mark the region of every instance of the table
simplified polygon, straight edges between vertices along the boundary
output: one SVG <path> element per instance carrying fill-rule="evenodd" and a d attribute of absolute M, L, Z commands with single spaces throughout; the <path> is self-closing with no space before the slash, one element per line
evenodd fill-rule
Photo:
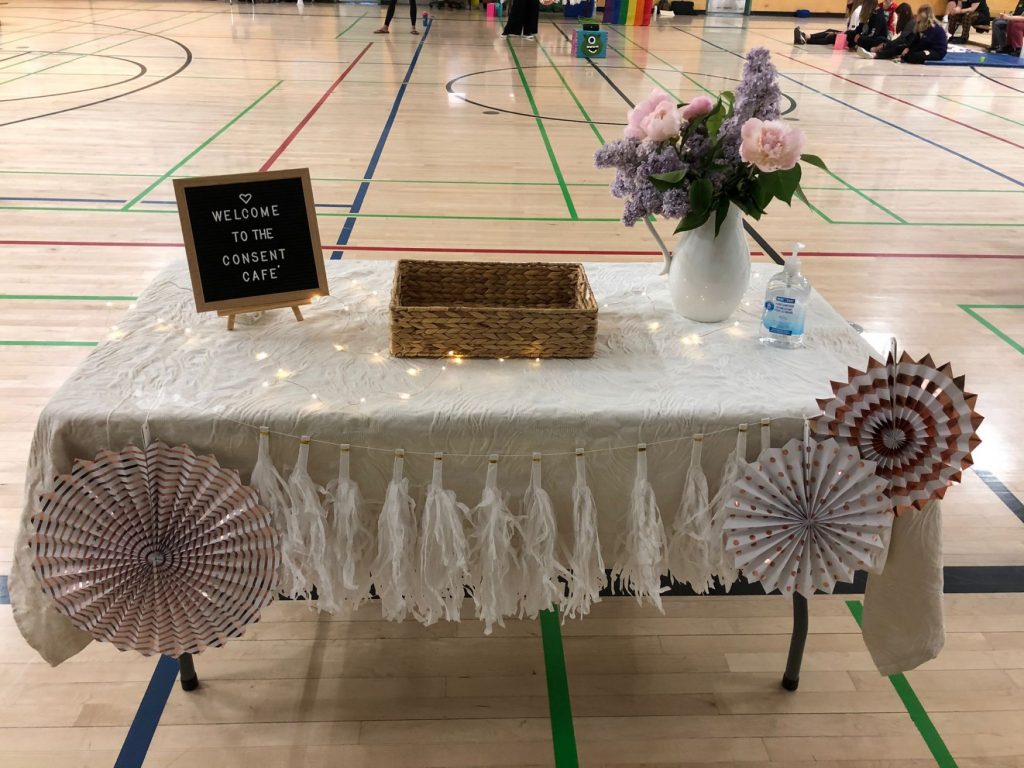
<path fill-rule="evenodd" d="M 713 494 L 741 423 L 751 424 L 748 459 L 759 453 L 758 421 L 770 417 L 773 445 L 802 435 L 803 419 L 816 413 L 816 398 L 830 395 L 829 379 L 845 379 L 848 366 L 863 367 L 872 350 L 818 293 L 811 296 L 805 349 L 765 349 L 756 340 L 766 280 L 779 267 L 754 264 L 751 285 L 733 321 L 705 326 L 676 316 L 657 265 L 587 264 L 587 270 L 600 305 L 597 353 L 591 360 L 462 360 L 456 353 L 444 360 L 399 360 L 388 355 L 388 308 L 394 263 L 346 261 L 328 264 L 331 295 L 316 301 L 300 324 L 286 311 L 268 312 L 255 323 L 226 332 L 222 318 L 195 313 L 186 265 L 172 264 L 157 276 L 133 309 L 55 395 L 38 420 L 27 477 L 28 498 L 35 497 L 55 473 L 68 471 L 74 459 L 144 440 L 144 431 L 169 444 L 187 443 L 198 453 L 213 452 L 223 466 L 237 468 L 246 478 L 255 461 L 259 426 L 269 426 L 274 464 L 284 472 L 294 463 L 300 435 L 311 435 L 309 472 L 322 486 L 337 474 L 338 444 L 352 444 L 352 472 L 366 498 L 379 506 L 391 473 L 395 449 L 404 449 L 412 495 L 422 501 L 435 452 L 445 452 L 445 486 L 469 507 L 479 502 L 490 453 L 500 455 L 499 485 L 513 500 L 521 499 L 529 481 L 531 454 L 543 453 L 543 484 L 553 500 L 561 538 L 572 528 L 569 520 L 576 448 L 584 448 L 590 486 L 597 501 L 600 536 L 607 564 L 622 528 L 637 467 L 637 444 L 646 443 L 649 478 L 668 527 L 679 502 L 694 433 L 704 432 L 703 465 Z M 31 571 L 25 540 L 31 508 L 24 509 L 11 590 L 16 620 L 26 640 L 53 664 L 83 648 L 89 639 L 49 605 Z"/>

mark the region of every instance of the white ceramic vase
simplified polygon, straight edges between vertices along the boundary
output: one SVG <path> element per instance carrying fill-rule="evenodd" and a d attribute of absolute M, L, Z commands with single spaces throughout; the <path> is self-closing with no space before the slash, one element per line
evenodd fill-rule
<path fill-rule="evenodd" d="M 672 255 L 668 271 L 669 290 L 675 310 L 686 318 L 700 322 L 713 323 L 728 319 L 738 307 L 749 284 L 750 274 L 750 254 L 743 228 L 740 209 L 731 205 L 717 238 L 714 232 L 714 216 L 698 228 L 685 233 Z"/>

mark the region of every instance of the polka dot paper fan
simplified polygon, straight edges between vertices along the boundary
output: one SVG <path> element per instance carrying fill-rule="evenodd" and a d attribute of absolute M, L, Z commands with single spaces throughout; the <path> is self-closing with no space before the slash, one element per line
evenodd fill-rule
<path fill-rule="evenodd" d="M 748 579 L 761 581 L 767 592 L 778 590 L 784 594 L 798 592 L 808 598 L 817 590 L 832 592 L 837 581 L 852 582 L 855 570 L 873 566 L 885 545 L 885 531 L 891 526 L 893 517 L 883 478 L 876 474 L 876 463 L 861 458 L 857 450 L 833 440 L 809 440 L 790 440 L 784 447 L 768 449 L 747 467 L 742 477 L 737 480 L 726 503 L 730 511 L 725 527 L 725 548 Z"/>
<path fill-rule="evenodd" d="M 76 460 L 70 474 L 56 477 L 53 490 L 42 495 L 39 508 L 32 518 L 33 568 L 44 590 L 76 627 L 123 650 L 134 649 L 146 655 L 195 653 L 241 635 L 273 597 L 272 587 L 279 562 L 279 541 L 269 511 L 260 505 L 255 491 L 241 483 L 238 472 L 220 467 L 214 456 L 196 456 L 188 446 L 169 447 L 156 441 L 144 449 L 129 445 L 120 452 L 101 451 L 94 461 Z"/>
<path fill-rule="evenodd" d="M 950 363 L 937 367 L 928 355 L 917 362 L 904 352 L 898 359 L 894 344 L 886 363 L 871 359 L 865 372 L 850 369 L 848 382 L 832 382 L 834 397 L 818 401 L 824 413 L 812 422 L 812 432 L 818 437 L 834 437 L 842 443 L 856 447 L 864 458 L 877 462 L 896 513 L 913 508 L 921 509 L 931 500 L 942 498 L 951 484 L 961 479 L 962 470 L 973 464 L 972 451 L 981 443 L 976 430 L 984 419 L 974 410 L 977 396 L 964 391 L 965 377 L 954 377 Z"/>

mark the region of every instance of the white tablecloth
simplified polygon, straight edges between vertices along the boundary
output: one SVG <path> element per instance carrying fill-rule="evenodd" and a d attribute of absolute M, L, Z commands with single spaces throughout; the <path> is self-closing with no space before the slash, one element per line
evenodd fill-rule
<path fill-rule="evenodd" d="M 301 324 L 286 309 L 267 313 L 257 322 L 227 332 L 224 319 L 195 313 L 186 265 L 173 265 L 162 272 L 119 325 L 57 393 L 39 418 L 27 479 L 28 498 L 34 500 L 55 473 L 68 471 L 75 458 L 92 458 L 98 450 L 142 442 L 145 421 L 153 438 L 215 454 L 222 464 L 248 474 L 256 458 L 257 426 L 266 425 L 277 434 L 313 436 L 309 470 L 316 483 L 326 484 L 337 472 L 338 443 L 352 443 L 352 471 L 368 501 L 380 503 L 391 474 L 394 448 L 405 448 L 413 496 L 422 500 L 434 451 L 452 454 L 445 464 L 445 485 L 471 506 L 480 500 L 488 453 L 501 454 L 499 486 L 517 500 L 527 486 L 531 452 L 543 452 L 544 485 L 554 501 L 561 534 L 572 528 L 568 521 L 576 447 L 587 450 L 587 471 L 599 511 L 602 543 L 607 552 L 621 530 L 636 469 L 636 444 L 647 443 L 650 480 L 668 525 L 679 502 L 692 443 L 677 439 L 704 431 L 703 465 L 713 492 L 740 423 L 751 424 L 748 459 L 759 453 L 758 421 L 770 416 L 774 445 L 802 434 L 802 417 L 816 414 L 816 398 L 830 395 L 829 379 L 845 379 L 848 365 L 863 368 L 872 350 L 817 293 L 808 310 L 806 347 L 795 351 L 765 348 L 756 341 L 766 278 L 779 268 L 755 264 L 751 287 L 733 322 L 709 326 L 687 321 L 672 312 L 666 284 L 655 265 L 586 265 L 600 308 L 596 356 L 588 360 L 433 361 L 392 359 L 388 354 L 388 311 L 393 263 L 344 261 L 329 264 L 331 294 L 307 309 Z M 54 664 L 78 651 L 88 639 L 54 611 L 33 577 L 25 541 L 31 502 L 24 512 L 11 587 L 15 616 L 26 639 Z M 275 464 L 284 471 L 296 460 L 297 440 L 275 435 L 271 443 Z"/>

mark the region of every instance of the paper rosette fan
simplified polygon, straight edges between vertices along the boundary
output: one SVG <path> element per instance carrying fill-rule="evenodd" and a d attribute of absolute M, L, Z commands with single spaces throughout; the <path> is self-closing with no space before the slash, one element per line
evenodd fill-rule
<path fill-rule="evenodd" d="M 855 569 L 870 567 L 884 548 L 884 531 L 891 526 L 893 517 L 885 490 L 885 481 L 875 473 L 875 463 L 861 458 L 855 448 L 841 445 L 835 440 L 817 441 L 790 440 L 783 448 L 766 449 L 735 483 L 726 504 L 730 511 L 725 527 L 725 548 L 748 578 L 760 580 L 768 593 L 776 589 L 788 595 L 796 591 L 809 598 L 816 590 L 832 592 L 837 581 L 852 581 Z"/>
<path fill-rule="evenodd" d="M 977 396 L 964 391 L 964 376 L 954 378 L 950 364 L 936 367 L 929 355 L 916 362 L 905 352 L 897 359 L 894 343 L 886 363 L 871 359 L 865 372 L 850 369 L 849 382 L 832 382 L 834 397 L 818 401 L 824 413 L 812 421 L 812 430 L 816 436 L 834 437 L 842 443 L 856 447 L 864 458 L 878 463 L 878 473 L 886 480 L 888 493 L 897 512 L 911 508 L 923 508 L 928 501 L 942 498 L 950 485 L 961 480 L 962 470 L 973 464 L 971 454 L 980 442 L 976 432 L 983 419 L 975 410 Z"/>
<path fill-rule="evenodd" d="M 255 491 L 241 483 L 238 473 L 221 467 L 213 456 L 196 456 L 188 446 L 169 447 L 157 441 L 143 449 L 131 445 L 119 452 L 101 451 L 94 461 L 76 460 L 70 474 L 56 477 L 53 491 L 41 495 L 41 507 L 32 518 L 33 568 L 46 593 L 79 629 L 122 650 L 133 649 L 148 655 L 159 653 L 174 657 L 219 645 L 243 633 L 273 597 L 272 586 L 279 562 L 279 540 L 268 510 L 260 505 Z"/>

